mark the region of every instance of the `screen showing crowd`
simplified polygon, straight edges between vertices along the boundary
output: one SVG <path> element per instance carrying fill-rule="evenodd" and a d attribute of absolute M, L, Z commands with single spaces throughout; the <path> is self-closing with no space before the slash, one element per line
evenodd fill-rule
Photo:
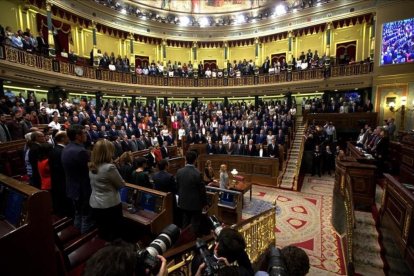
<path fill-rule="evenodd" d="M 414 62 L 414 37 L 413 33 L 414 25 L 414 18 L 390 22 L 383 24 L 382 36 L 381 55 L 381 65 L 398 64 L 410 62 Z"/>

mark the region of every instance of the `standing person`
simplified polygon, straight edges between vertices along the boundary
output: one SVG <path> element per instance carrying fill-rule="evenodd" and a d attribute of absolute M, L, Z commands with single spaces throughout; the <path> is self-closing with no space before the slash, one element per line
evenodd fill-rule
<path fill-rule="evenodd" d="M 228 189 L 229 179 L 227 171 L 227 165 L 223 164 L 220 167 L 220 188 L 223 189 Z"/>
<path fill-rule="evenodd" d="M 214 178 L 214 170 L 212 166 L 211 160 L 207 160 L 205 164 L 203 179 L 206 185 L 213 185 L 215 181 L 216 182 L 217 182 Z"/>
<path fill-rule="evenodd" d="M 324 153 L 323 154 L 323 173 L 324 175 L 326 171 L 330 176 L 331 174 L 331 170 L 335 170 L 335 156 L 331 149 L 329 145 L 327 145 Z"/>
<path fill-rule="evenodd" d="M 197 154 L 193 151 L 188 151 L 186 154 L 186 163 L 185 167 L 178 170 L 176 176 L 178 187 L 178 206 L 183 212 L 183 227 L 185 227 L 191 223 L 192 229 L 197 236 L 201 236 L 201 231 L 200 227 L 203 207 L 207 206 L 206 190 L 200 172 L 195 167 L 195 162 L 197 158 Z"/>
<path fill-rule="evenodd" d="M 158 167 L 159 171 L 153 175 L 154 188 L 157 190 L 168 193 L 169 192 L 176 194 L 177 190 L 176 183 L 175 179 L 173 175 L 167 172 L 168 166 L 168 162 L 166 159 L 162 159 L 158 164 Z"/>
<path fill-rule="evenodd" d="M 89 203 L 92 208 L 93 214 L 96 221 L 100 237 L 105 240 L 112 241 L 120 237 L 120 232 L 122 221 L 122 208 L 119 189 L 125 186 L 125 181 L 123 180 L 116 167 L 112 162 L 112 158 L 114 154 L 115 148 L 113 144 L 107 140 L 103 139 L 98 141 L 94 146 L 91 156 L 91 160 L 88 164 L 89 170 L 89 175 L 92 192 L 90 198 Z"/>
<path fill-rule="evenodd" d="M 94 225 L 91 214 L 91 209 L 89 205 L 89 201 L 91 193 L 91 187 L 89 177 L 89 173 L 88 164 L 90 156 L 88 151 L 85 149 L 84 144 L 87 138 L 85 130 L 83 126 L 74 124 L 70 126 L 67 133 L 70 143 L 62 150 L 62 162 L 65 173 L 66 181 L 66 191 L 67 195 L 72 201 L 74 205 L 75 213 L 74 226 L 80 230 L 82 234 L 88 232 Z"/>
<path fill-rule="evenodd" d="M 60 217 L 73 217 L 73 208 L 72 204 L 66 195 L 66 181 L 65 172 L 62 163 L 62 152 L 66 145 L 68 144 L 69 140 L 65 131 L 59 131 L 55 136 L 55 143 L 56 143 L 49 156 L 49 163 L 51 174 L 51 181 L 52 185 L 51 192 L 54 214 Z"/>
<path fill-rule="evenodd" d="M 31 134 L 31 141 L 28 154 L 28 159 L 32 169 L 32 175 L 30 179 L 30 184 L 35 187 L 39 189 L 41 188 L 41 177 L 38 168 L 38 163 L 40 155 L 41 150 L 40 149 L 41 145 L 46 143 L 45 139 L 45 135 L 41 132 L 40 131 L 36 131 L 32 133 Z"/>
<path fill-rule="evenodd" d="M 312 166 L 312 176 L 314 176 L 316 172 L 320 178 L 321 176 L 321 164 L 322 154 L 319 149 L 319 145 L 316 145 L 313 153 Z"/>
<path fill-rule="evenodd" d="M 143 157 L 140 157 L 135 160 L 135 164 L 136 170 L 132 172 L 132 174 L 131 179 L 133 184 L 141 186 L 148 188 L 152 188 L 152 186 L 150 182 L 148 174 L 145 170 L 145 166 L 147 162 L 147 159 Z"/>

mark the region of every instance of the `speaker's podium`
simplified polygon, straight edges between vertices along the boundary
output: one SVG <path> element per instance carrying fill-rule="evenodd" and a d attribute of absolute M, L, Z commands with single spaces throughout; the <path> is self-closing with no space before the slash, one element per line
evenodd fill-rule
<path fill-rule="evenodd" d="M 242 214 L 242 208 L 243 200 L 242 202 L 243 194 L 237 191 L 218 188 L 216 187 L 206 186 L 206 192 L 218 193 L 218 219 L 222 222 L 229 225 L 234 224 L 241 222 Z"/>

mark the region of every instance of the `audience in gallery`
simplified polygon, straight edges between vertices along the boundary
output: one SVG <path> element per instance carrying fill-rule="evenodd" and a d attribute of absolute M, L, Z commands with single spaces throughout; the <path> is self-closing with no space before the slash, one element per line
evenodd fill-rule
<path fill-rule="evenodd" d="M 315 97 L 313 98 L 303 98 L 302 103 L 302 114 L 309 113 L 344 113 L 367 112 L 373 112 L 373 106 L 370 100 L 366 99 L 364 103 L 360 97 L 356 98 L 349 98 L 345 96 L 331 96 L 328 101 L 327 101 L 322 98 Z"/>
<path fill-rule="evenodd" d="M 210 78 L 233 77 L 238 78 L 249 75 L 266 74 L 279 74 L 282 72 L 300 71 L 310 69 L 322 68 L 326 69 L 329 68 L 331 62 L 329 57 L 324 54 L 320 57 L 316 49 L 313 54 L 310 48 L 306 54 L 302 51 L 301 55 L 297 58 L 293 57 L 291 61 L 282 58 L 270 60 L 267 56 L 261 66 L 257 64 L 251 59 L 235 60 L 232 62 L 228 59 L 224 68 L 219 68 L 218 64 L 205 65 L 201 62 L 197 65 L 190 62 L 173 61 L 169 60 L 165 65 L 161 61 L 144 62 L 141 64 L 136 64 L 135 69 L 131 67 L 130 61 L 126 55 L 123 59 L 121 55 L 116 56 L 114 52 L 109 54 L 98 49 L 96 54 L 93 49 L 90 51 L 89 65 L 112 71 L 123 72 L 134 72 L 138 75 L 193 78 L 191 77 Z M 11 32 L 11 27 L 7 26 L 3 32 L 0 32 L 0 43 L 5 43 L 19 49 L 44 55 L 48 55 L 49 47 L 41 32 L 35 39 L 29 28 L 23 33 L 20 29 L 15 33 Z M 67 53 L 65 48 L 58 55 L 67 59 L 71 63 L 76 64 L 83 59 L 78 57 L 72 50 Z M 355 60 L 351 59 L 345 64 L 355 64 Z M 362 62 L 370 63 L 372 61 L 368 58 Z M 81 65 L 87 65 L 84 61 Z M 343 61 L 338 64 L 344 65 Z"/>

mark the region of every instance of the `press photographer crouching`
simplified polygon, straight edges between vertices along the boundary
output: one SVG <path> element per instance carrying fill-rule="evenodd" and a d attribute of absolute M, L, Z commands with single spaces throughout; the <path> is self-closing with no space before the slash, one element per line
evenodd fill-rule
<path fill-rule="evenodd" d="M 272 247 L 268 253 L 265 261 L 267 264 L 267 272 L 263 271 L 258 271 L 254 276 L 302 276 L 306 275 L 309 271 L 310 265 L 309 258 L 304 250 L 298 247 L 294 246 L 287 246 L 282 249 L 276 247 Z"/>
<path fill-rule="evenodd" d="M 176 225 L 172 224 L 165 228 L 155 240 L 145 249 L 137 249 L 135 245 L 121 241 L 117 241 L 101 249 L 90 258 L 86 264 L 84 276 L 94 276 L 98 275 L 103 276 L 107 275 L 116 276 L 127 276 L 150 275 L 164 276 L 168 275 L 167 268 L 167 261 L 162 255 L 167 250 L 177 241 L 180 235 L 180 230 Z"/>
<path fill-rule="evenodd" d="M 247 276 L 254 275 L 253 267 L 245 250 L 246 246 L 246 242 L 242 236 L 237 230 L 227 227 L 222 227 L 215 218 L 211 218 L 213 225 L 213 229 L 216 236 L 216 240 L 213 247 L 210 251 L 203 239 L 198 239 L 196 244 L 198 253 L 195 257 L 192 263 L 192 275 L 202 276 L 203 275 L 238 275 Z"/>

